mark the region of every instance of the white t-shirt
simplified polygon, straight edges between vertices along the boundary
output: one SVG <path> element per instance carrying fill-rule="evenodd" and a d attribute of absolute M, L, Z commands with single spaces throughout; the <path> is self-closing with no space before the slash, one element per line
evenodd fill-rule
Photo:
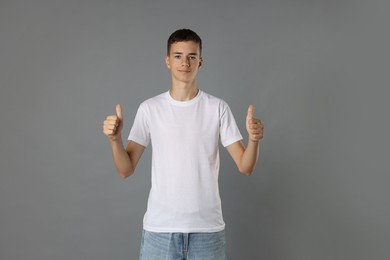
<path fill-rule="evenodd" d="M 223 230 L 225 226 L 222 216 L 221 203 L 218 186 L 219 164 L 220 166 L 218 145 L 220 140 L 224 147 L 242 139 L 241 135 L 233 116 L 226 102 L 199 90 L 198 94 L 193 100 L 181 102 L 174 100 L 168 92 L 156 96 L 141 103 L 136 115 L 133 126 L 130 132 L 128 139 L 146 147 L 151 141 L 152 147 L 152 180 L 147 209 L 144 218 L 144 229 L 153 232 L 217 232 Z"/>

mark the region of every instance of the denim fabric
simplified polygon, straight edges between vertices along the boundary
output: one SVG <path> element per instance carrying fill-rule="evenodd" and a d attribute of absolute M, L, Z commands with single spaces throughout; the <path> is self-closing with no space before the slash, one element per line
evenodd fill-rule
<path fill-rule="evenodd" d="M 140 256 L 140 260 L 217 260 L 226 260 L 225 249 L 225 235 L 224 231 L 208 233 L 160 233 L 145 231 L 144 229 L 142 236 Z"/>

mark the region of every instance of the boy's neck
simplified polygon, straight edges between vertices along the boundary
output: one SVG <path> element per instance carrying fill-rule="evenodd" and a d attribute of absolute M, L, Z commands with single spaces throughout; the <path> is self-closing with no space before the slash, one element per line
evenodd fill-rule
<path fill-rule="evenodd" d="M 169 92 L 172 98 L 177 101 L 188 101 L 196 97 L 198 93 L 199 89 L 197 87 L 195 82 L 191 83 L 193 84 L 172 84 L 172 85 Z"/>

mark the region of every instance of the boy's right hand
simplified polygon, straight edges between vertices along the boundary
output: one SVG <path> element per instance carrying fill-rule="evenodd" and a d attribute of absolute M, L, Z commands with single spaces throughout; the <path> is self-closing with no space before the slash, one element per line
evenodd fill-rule
<path fill-rule="evenodd" d="M 123 126 L 123 118 L 121 106 L 122 105 L 118 104 L 116 106 L 116 115 L 112 115 L 108 116 L 107 117 L 104 121 L 103 126 L 103 130 L 104 134 L 108 137 L 110 141 L 115 141 L 121 138 L 121 133 Z"/>

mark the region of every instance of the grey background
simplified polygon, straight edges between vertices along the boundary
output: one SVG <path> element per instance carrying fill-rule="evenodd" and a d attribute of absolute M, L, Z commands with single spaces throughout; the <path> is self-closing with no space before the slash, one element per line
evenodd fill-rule
<path fill-rule="evenodd" d="M 227 233 L 229 259 L 315 260 L 376 259 L 390 259 L 389 150 L 389 57 L 389 1 L 384 1 L 172 1 L 28 1 L 0 1 L 0 211 L 0 259 L 137 259 L 142 225 L 150 183 L 150 146 L 146 151 L 134 176 L 125 180 L 118 177 L 113 164 L 109 144 L 102 132 L 102 121 L 106 116 L 115 112 L 115 103 L 122 103 L 126 122 L 124 136 L 129 132 L 139 102 L 169 89 L 170 75 L 164 64 L 165 46 L 169 34 L 177 29 L 187 27 L 197 31 L 204 41 L 204 65 L 199 74 L 199 88 L 228 101 L 245 138 L 245 117 L 248 104 L 253 103 L 256 109 L 255 113 L 266 125 L 259 165 L 251 178 L 240 175 L 225 150 L 221 150 L 220 187 Z"/>

